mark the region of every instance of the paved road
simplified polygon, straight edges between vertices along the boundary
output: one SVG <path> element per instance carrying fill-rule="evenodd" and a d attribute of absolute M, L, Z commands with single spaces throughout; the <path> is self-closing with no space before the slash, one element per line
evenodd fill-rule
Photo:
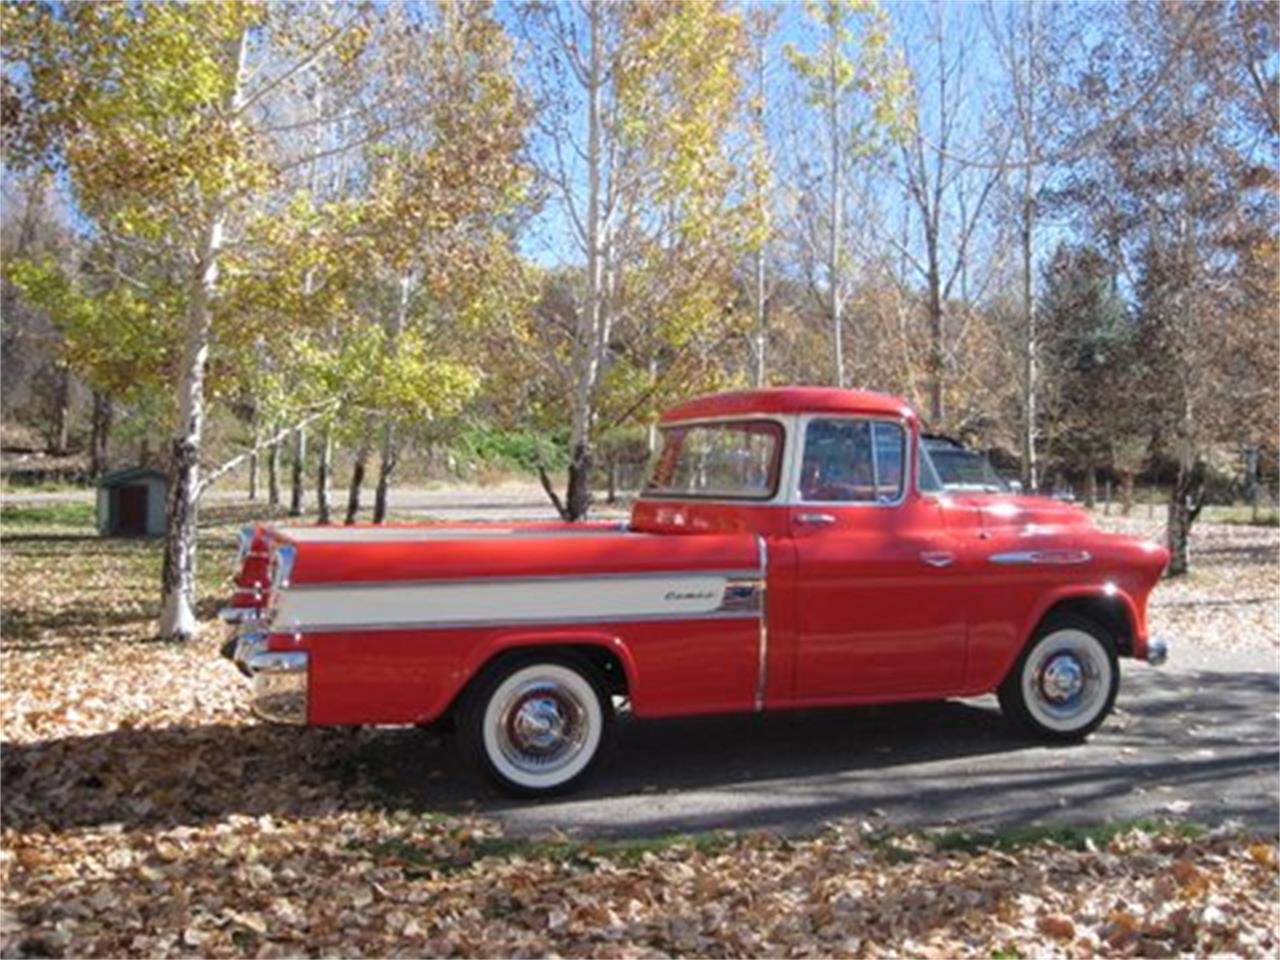
<path fill-rule="evenodd" d="M 540 836 L 557 830 L 581 838 L 724 829 L 772 828 L 803 831 L 835 818 L 860 817 L 881 825 L 971 828 L 1052 823 L 1095 822 L 1136 817 L 1178 817 L 1213 823 L 1235 820 L 1272 830 L 1280 819 L 1280 745 L 1276 736 L 1280 689 L 1273 654 L 1205 655 L 1161 670 L 1126 663 L 1119 709 L 1104 728 L 1083 746 L 1046 747 L 1010 735 L 992 698 L 900 707 L 674 721 L 620 721 L 615 761 L 577 795 L 554 801 L 521 804 L 469 786 L 446 737 L 417 732 L 391 735 L 372 744 L 371 768 L 390 772 L 388 787 L 434 809 L 476 809 L 501 820 L 510 834 Z M 419 762 L 404 764 L 404 754 L 416 754 Z"/>
<path fill-rule="evenodd" d="M 835 818 L 860 817 L 884 825 L 976 827 L 1176 816 L 1212 823 L 1236 820 L 1273 831 L 1280 820 L 1280 681 L 1274 648 L 1264 638 L 1256 648 L 1227 653 L 1185 644 L 1176 647 L 1170 664 L 1159 670 L 1125 661 L 1118 711 L 1085 746 L 1044 747 L 1010 735 L 991 696 L 971 701 L 867 709 L 643 722 L 624 717 L 618 724 L 618 747 L 612 764 L 572 797 L 540 803 L 512 802 L 470 782 L 447 737 L 419 731 L 382 731 L 359 748 L 365 765 L 391 792 L 427 809 L 477 809 L 501 820 L 512 835 L 542 835 L 554 830 L 585 837 L 764 827 L 803 831 Z M 497 488 L 394 489 L 392 508 L 448 519 L 519 519 L 554 516 L 535 485 L 506 484 Z M 0 503 L 88 499 L 86 492 L 0 496 Z"/>
<path fill-rule="evenodd" d="M 393 488 L 389 495 L 390 509 L 395 512 L 427 515 L 439 520 L 479 520 L 496 521 L 556 519 L 556 514 L 547 496 L 536 483 L 514 481 L 490 486 L 443 486 L 428 488 Z M 63 490 L 59 491 L 7 492 L 0 495 L 0 505 L 35 505 L 51 503 L 91 503 L 95 495 L 93 490 Z M 213 489 L 206 495 L 211 502 L 245 502 L 242 491 Z M 593 516 L 607 518 L 623 515 L 623 511 L 600 504 L 593 508 Z M 307 507 L 313 506 L 312 493 L 308 491 Z M 366 505 L 371 503 L 371 493 L 367 493 Z"/>

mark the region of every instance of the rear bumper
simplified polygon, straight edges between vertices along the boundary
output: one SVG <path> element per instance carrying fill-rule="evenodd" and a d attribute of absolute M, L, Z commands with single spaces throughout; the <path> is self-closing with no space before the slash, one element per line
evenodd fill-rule
<path fill-rule="evenodd" d="M 254 606 L 228 606 L 219 610 L 218 615 L 219 619 L 228 624 L 234 624 L 261 619 L 262 612 L 261 608 Z"/>
<path fill-rule="evenodd" d="M 1160 635 L 1149 638 L 1146 647 L 1146 662 L 1152 666 L 1162 666 L 1167 660 L 1170 652 L 1171 642 L 1167 637 Z"/>
<path fill-rule="evenodd" d="M 243 622 L 221 650 L 252 683 L 251 708 L 259 718 L 276 723 L 306 724 L 308 716 L 309 654 L 304 651 L 269 651 L 267 631 L 255 629 L 253 622 Z"/>
<path fill-rule="evenodd" d="M 267 650 L 267 632 L 255 629 L 254 624 L 246 622 L 239 626 L 221 649 L 222 655 L 228 659 L 247 677 L 252 676 L 248 668 L 248 662 L 251 657 Z"/>
<path fill-rule="evenodd" d="M 252 710 L 258 717 L 271 722 L 289 724 L 306 724 L 308 712 L 308 689 L 309 655 L 302 651 L 279 652 L 263 651 L 247 656 L 245 667 L 252 680 Z"/>

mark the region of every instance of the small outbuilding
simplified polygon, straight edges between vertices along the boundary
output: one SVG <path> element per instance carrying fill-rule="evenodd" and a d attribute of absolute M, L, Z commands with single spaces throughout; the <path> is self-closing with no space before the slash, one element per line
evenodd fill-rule
<path fill-rule="evenodd" d="M 139 537 L 162 536 L 164 532 L 168 480 L 164 473 L 150 468 L 137 467 L 116 471 L 103 476 L 97 485 L 97 523 L 99 534 L 105 537 Z"/>

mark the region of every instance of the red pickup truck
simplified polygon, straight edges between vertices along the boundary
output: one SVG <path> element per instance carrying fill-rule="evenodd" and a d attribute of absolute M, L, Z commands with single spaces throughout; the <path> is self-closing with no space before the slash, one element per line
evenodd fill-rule
<path fill-rule="evenodd" d="M 615 708 L 626 703 L 638 718 L 965 697 L 995 691 L 1007 717 L 1041 738 L 1078 741 L 1104 721 L 1118 693 L 1120 657 L 1162 663 L 1168 644 L 1148 636 L 1145 605 L 1169 558 L 1163 546 L 1098 531 L 1082 509 L 1049 499 L 1003 493 L 948 491 L 929 460 L 917 417 L 900 399 L 870 392 L 798 387 L 725 393 L 692 400 L 664 414 L 661 450 L 628 522 L 249 528 L 243 534 L 236 595 L 224 616 L 235 628 L 226 651 L 253 680 L 255 711 L 269 720 L 317 724 L 425 724 L 451 717 L 461 746 L 498 785 L 523 796 L 565 791 L 586 776 L 608 744 Z"/>

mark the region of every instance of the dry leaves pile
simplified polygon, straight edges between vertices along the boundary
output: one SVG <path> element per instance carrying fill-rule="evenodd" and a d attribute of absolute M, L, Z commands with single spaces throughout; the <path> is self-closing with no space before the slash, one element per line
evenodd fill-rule
<path fill-rule="evenodd" d="M 467 851 L 484 828 L 455 822 L 425 826 L 409 817 L 368 811 L 286 819 L 231 816 L 216 824 L 160 829 L 55 832 L 35 829 L 6 832 L 4 869 L 12 920 L 5 954 L 145 955 L 363 955 L 514 956 L 553 953 L 569 956 L 900 954 L 923 956 L 1154 956 L 1221 953 L 1263 957 L 1276 953 L 1276 848 L 1227 837 L 1194 841 L 1130 832 L 1099 851 L 1074 852 L 1047 843 L 1014 852 L 947 853 L 916 837 L 889 848 L 872 845 L 855 830 L 831 829 L 803 843 L 749 836 L 715 853 L 677 845 L 627 862 L 582 850 L 572 857 L 484 856 L 467 864 Z M 390 854 L 376 842 L 394 840 Z"/>
<path fill-rule="evenodd" d="M 6 956 L 566 955 L 573 956 L 900 954 L 927 956 L 1135 956 L 1220 953 L 1272 957 L 1280 950 L 1276 845 L 1223 832 L 1192 839 L 1175 832 L 1134 830 L 1080 850 L 1043 842 L 1011 849 L 953 848 L 946 837 L 871 835 L 856 824 L 833 825 L 805 841 L 763 835 L 643 848 L 503 844 L 493 823 L 396 809 L 361 770 L 371 732 L 269 728 L 246 718 L 244 682 L 216 653 L 221 630 L 210 623 L 200 640 L 183 648 L 152 642 L 149 615 L 156 563 L 154 545 L 8 538 L 4 565 L 3 750 L 0 953 Z M 1256 580 L 1234 591 L 1269 589 Z"/>

